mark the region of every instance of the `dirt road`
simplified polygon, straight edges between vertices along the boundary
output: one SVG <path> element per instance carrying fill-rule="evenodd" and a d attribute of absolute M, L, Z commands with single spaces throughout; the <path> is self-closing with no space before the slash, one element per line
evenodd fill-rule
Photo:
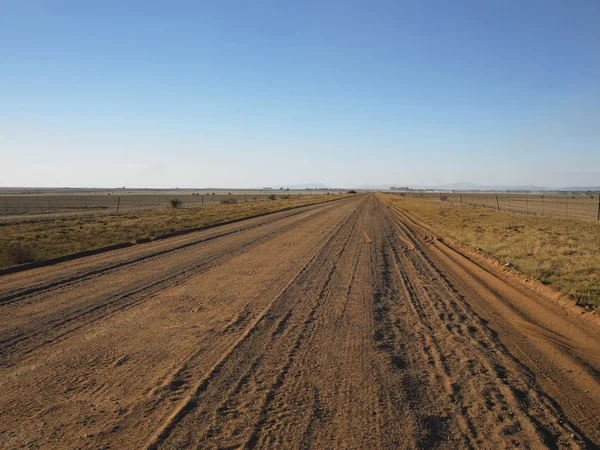
<path fill-rule="evenodd" d="M 483 268 L 446 246 L 408 215 L 370 194 L 306 207 L 52 266 L 0 277 L 0 448 L 9 448 L 329 448 L 592 448 L 600 444 L 600 331 L 525 286 Z"/>

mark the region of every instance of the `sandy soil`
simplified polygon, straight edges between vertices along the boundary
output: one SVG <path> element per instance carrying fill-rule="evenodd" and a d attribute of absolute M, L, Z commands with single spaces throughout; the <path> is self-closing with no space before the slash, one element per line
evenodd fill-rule
<path fill-rule="evenodd" d="M 513 279 L 468 259 L 435 237 L 422 224 L 370 193 L 328 204 L 314 205 L 178 237 L 6 276 L 0 277 L 0 448 L 345 448 L 593 448 L 600 444 L 600 331 L 573 313 Z"/>

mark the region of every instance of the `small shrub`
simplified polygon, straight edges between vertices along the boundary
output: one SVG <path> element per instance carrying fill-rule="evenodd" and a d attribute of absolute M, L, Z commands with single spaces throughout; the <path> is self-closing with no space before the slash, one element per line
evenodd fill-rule
<path fill-rule="evenodd" d="M 30 262 L 34 261 L 34 252 L 33 248 L 27 245 L 23 244 L 19 242 L 15 242 L 7 245 L 4 250 L 9 260 L 13 264 L 21 264 Z"/>
<path fill-rule="evenodd" d="M 269 200 L 276 200 L 276 198 L 277 198 L 275 194 L 270 194 L 268 197 Z"/>
<path fill-rule="evenodd" d="M 354 190 L 351 190 L 347 191 L 347 194 L 354 194 L 358 193 Z"/>
<path fill-rule="evenodd" d="M 238 203 L 237 199 L 233 198 L 226 198 L 228 199 L 223 199 L 219 202 L 222 204 L 236 204 Z"/>
<path fill-rule="evenodd" d="M 552 282 L 551 278 L 555 275 L 555 272 L 551 270 L 547 270 L 541 273 L 540 280 L 542 284 L 547 285 L 551 284 Z"/>
<path fill-rule="evenodd" d="M 182 201 L 179 199 L 171 199 L 170 202 L 171 207 L 176 209 L 181 207 L 182 205 Z"/>
<path fill-rule="evenodd" d="M 441 201 L 448 201 L 448 196 L 446 195 L 441 195 L 440 198 Z"/>

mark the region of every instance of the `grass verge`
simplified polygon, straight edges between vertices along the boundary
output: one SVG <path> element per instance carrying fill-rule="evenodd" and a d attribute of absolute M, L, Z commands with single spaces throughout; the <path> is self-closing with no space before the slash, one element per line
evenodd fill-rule
<path fill-rule="evenodd" d="M 539 280 L 544 284 L 555 286 L 574 297 L 580 305 L 600 308 L 600 223 L 550 217 L 541 217 L 493 210 L 486 208 L 432 201 L 387 194 L 384 198 L 408 212 L 431 227 L 437 233 L 455 240 L 503 263 L 507 263 L 525 275 Z"/>
<path fill-rule="evenodd" d="M 211 205 L 197 208 L 158 210 L 130 214 L 90 215 L 75 217 L 32 220 L 0 225 L 0 269 L 25 262 L 39 261 L 103 247 L 124 242 L 131 242 L 179 231 L 226 222 L 231 220 L 247 218 L 271 212 L 280 211 L 296 207 L 340 199 L 348 195 L 323 195 L 252 203 Z"/>

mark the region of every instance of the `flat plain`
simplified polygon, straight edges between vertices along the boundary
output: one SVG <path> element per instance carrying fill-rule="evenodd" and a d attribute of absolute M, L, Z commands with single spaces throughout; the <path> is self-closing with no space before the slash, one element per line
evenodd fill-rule
<path fill-rule="evenodd" d="M 261 448 L 284 449 L 308 448 L 381 449 L 412 448 L 594 448 L 600 445 L 600 330 L 593 320 L 584 320 L 578 309 L 561 305 L 517 279 L 459 253 L 401 207 L 380 194 L 363 194 L 267 215 L 50 266 L 0 276 L 0 448 Z"/>

